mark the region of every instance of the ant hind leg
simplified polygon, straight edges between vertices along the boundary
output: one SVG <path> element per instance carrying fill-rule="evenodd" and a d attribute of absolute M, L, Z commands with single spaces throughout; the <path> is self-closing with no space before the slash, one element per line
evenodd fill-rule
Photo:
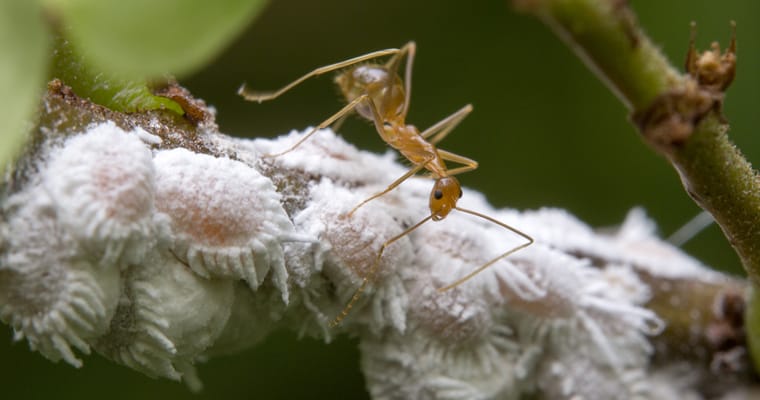
<path fill-rule="evenodd" d="M 389 71 L 397 72 L 399 67 L 400 61 L 402 57 L 407 56 L 407 60 L 405 68 L 404 88 L 405 92 L 405 98 L 401 115 L 401 117 L 405 119 L 407 115 L 410 103 L 411 91 L 411 82 L 414 59 L 416 52 L 416 42 L 411 41 L 406 44 L 386 63 L 385 68 Z M 386 94 L 386 102 L 390 99 L 391 91 L 389 90 Z M 389 76 L 390 81 L 387 83 L 390 87 L 392 84 L 392 78 Z"/>
<path fill-rule="evenodd" d="M 246 100 L 260 102 L 271 100 L 276 98 L 310 78 L 314 77 L 372 59 L 399 53 L 402 50 L 396 49 L 386 49 L 373 52 L 336 63 L 317 68 L 286 85 L 280 89 L 275 91 L 254 91 L 248 88 L 247 84 L 243 84 L 238 90 L 238 94 Z"/>
<path fill-rule="evenodd" d="M 432 160 L 432 156 L 431 158 L 425 160 L 421 163 L 416 165 L 411 169 L 392 183 L 384 190 L 373 195 L 363 201 L 354 207 L 348 214 L 349 218 L 361 207 L 372 200 L 373 200 L 384 195 L 392 190 L 409 178 L 414 175 L 418 172 L 425 168 L 425 165 Z"/>

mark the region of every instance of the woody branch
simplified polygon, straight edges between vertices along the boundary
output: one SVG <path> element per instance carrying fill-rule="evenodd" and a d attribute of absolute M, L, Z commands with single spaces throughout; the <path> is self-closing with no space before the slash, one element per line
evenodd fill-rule
<path fill-rule="evenodd" d="M 207 108 L 177 86 L 163 92 L 179 102 L 192 117 L 189 121 L 167 111 L 121 114 L 82 100 L 58 81 L 51 82 L 33 141 L 3 186 L 0 279 L 0 318 L 34 349 L 51 359 L 82 365 L 74 350 L 95 350 L 116 362 L 150 375 L 185 381 L 195 390 L 201 387 L 193 365 L 199 360 L 253 346 L 277 326 L 326 339 L 346 331 L 359 336 L 369 391 L 375 396 L 418 397 L 424 393 L 469 398 L 518 396 L 537 392 L 548 398 L 594 398 L 669 397 L 672 391 L 700 393 L 699 386 L 677 387 L 668 367 L 688 360 L 690 376 L 708 374 L 716 384 L 747 376 L 741 314 L 745 284 L 711 271 L 654 235 L 653 224 L 635 210 L 616 234 L 598 234 L 563 210 L 545 209 L 525 213 L 493 209 L 478 193 L 465 189 L 464 205 L 519 227 L 537 240 L 535 244 L 488 268 L 466 283 L 444 293 L 434 290 L 463 276 L 492 255 L 523 240 L 483 220 L 453 214 L 446 221 L 428 224 L 387 248 L 377 278 L 339 330 L 327 324 L 343 308 L 370 268 L 380 245 L 425 214 L 430 181 L 414 178 L 346 219 L 346 212 L 405 170 L 390 158 L 359 151 L 328 132 L 321 132 L 291 153 L 273 161 L 258 158 L 303 136 L 293 134 L 273 141 L 232 139 L 219 133 Z M 692 351 L 683 352 L 684 340 Z"/>

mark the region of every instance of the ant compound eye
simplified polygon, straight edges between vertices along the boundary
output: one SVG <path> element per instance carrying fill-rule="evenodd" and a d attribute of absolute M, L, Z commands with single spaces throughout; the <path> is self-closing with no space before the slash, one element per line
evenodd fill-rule
<path fill-rule="evenodd" d="M 463 192 L 460 188 L 459 193 L 459 198 L 461 198 L 463 194 Z"/>
<path fill-rule="evenodd" d="M 443 196 L 442 190 L 438 189 L 434 191 L 434 197 L 436 200 L 440 200 Z"/>

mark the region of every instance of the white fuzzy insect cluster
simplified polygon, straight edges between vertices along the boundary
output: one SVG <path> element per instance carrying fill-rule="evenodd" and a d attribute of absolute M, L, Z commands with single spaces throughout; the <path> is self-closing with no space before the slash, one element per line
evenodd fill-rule
<path fill-rule="evenodd" d="M 430 181 L 412 178 L 393 191 L 365 205 L 349 218 L 346 212 L 405 172 L 390 154 L 380 156 L 359 151 L 325 129 L 293 151 L 276 159 L 262 159 L 259 155 L 284 150 L 300 136 L 299 132 L 274 140 L 243 140 L 210 133 L 206 140 L 217 156 L 155 146 L 160 140 L 140 128 L 129 133 L 107 122 L 50 145 L 40 156 L 39 172 L 4 202 L 0 268 L 0 318 L 14 329 L 15 337 L 50 359 L 80 366 L 75 350 L 88 354 L 91 348 L 117 362 L 151 376 L 182 380 L 196 390 L 201 384 L 192 365 L 209 356 L 237 351 L 255 344 L 278 325 L 323 338 L 348 331 L 361 337 L 362 367 L 373 399 L 518 399 L 531 392 L 553 399 L 614 399 L 653 398 L 666 391 L 667 381 L 649 373 L 650 337 L 663 330 L 663 321 L 645 306 L 651 291 L 633 270 L 644 268 L 657 275 L 715 281 L 723 278 L 654 236 L 652 223 L 636 209 L 615 234 L 599 234 L 562 210 L 547 209 L 522 213 L 492 208 L 480 194 L 466 189 L 460 205 L 492 216 L 534 236 L 535 244 L 499 261 L 468 281 L 446 292 L 436 291 L 524 240 L 488 221 L 455 211 L 442 222 L 430 222 L 386 248 L 377 275 L 339 328 L 329 328 L 329 322 L 342 310 L 372 266 L 381 244 L 426 216 Z"/>

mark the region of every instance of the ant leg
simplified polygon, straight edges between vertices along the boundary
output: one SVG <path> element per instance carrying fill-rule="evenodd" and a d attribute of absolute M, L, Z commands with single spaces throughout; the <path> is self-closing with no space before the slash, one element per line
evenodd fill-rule
<path fill-rule="evenodd" d="M 292 151 L 300 145 L 319 130 L 327 127 L 337 120 L 345 116 L 357 106 L 361 102 L 369 99 L 369 96 L 365 94 L 356 98 L 348 104 L 314 128 L 307 134 L 290 147 L 287 149 L 278 153 L 261 155 L 265 158 L 272 158 L 281 156 Z"/>
<path fill-rule="evenodd" d="M 458 207 L 454 208 L 458 210 L 487 220 L 513 232 L 521 236 L 526 239 L 526 242 L 511 249 L 487 262 L 470 273 L 456 281 L 442 288 L 437 289 L 440 292 L 445 292 L 465 282 L 503 258 L 508 256 L 530 245 L 534 242 L 533 238 L 525 233 L 513 227 L 486 215 L 470 210 Z"/>
<path fill-rule="evenodd" d="M 456 163 L 463 164 L 463 166 L 447 170 L 447 174 L 451 176 L 474 170 L 478 168 L 478 162 L 472 159 L 452 153 L 446 150 L 438 149 L 438 153 L 441 158 L 445 160 L 454 162 Z"/>
<path fill-rule="evenodd" d="M 351 114 L 347 113 L 342 116 L 335 122 L 332 124 L 331 128 L 335 133 L 339 133 L 338 132 L 347 118 L 347 117 Z"/>
<path fill-rule="evenodd" d="M 274 99 L 308 79 L 361 62 L 380 57 L 397 54 L 400 50 L 398 49 L 386 49 L 373 52 L 336 63 L 317 68 L 276 91 L 261 92 L 250 90 L 245 83 L 238 89 L 238 94 L 246 100 L 251 101 L 261 102 Z"/>
<path fill-rule="evenodd" d="M 437 149 L 439 156 L 443 159 L 449 161 L 455 162 L 463 165 L 463 166 L 450 169 L 446 169 L 447 175 L 451 176 L 456 175 L 474 170 L 478 168 L 478 162 L 472 159 L 452 153 L 448 151 L 440 149 Z M 419 175 L 423 177 L 435 179 L 434 175 L 430 173 Z"/>
<path fill-rule="evenodd" d="M 403 182 L 410 177 L 414 175 L 421 170 L 424 169 L 428 162 L 432 161 L 433 157 L 424 160 L 420 163 L 416 165 L 399 178 L 392 183 L 384 190 L 373 195 L 366 199 L 356 206 L 347 214 L 349 218 L 361 207 L 367 203 L 387 193 L 395 188 Z"/>
<path fill-rule="evenodd" d="M 371 268 L 363 279 L 361 284 L 347 304 L 338 316 L 333 319 L 328 326 L 334 327 L 340 324 L 349 313 L 356 301 L 360 298 L 370 281 L 374 279 L 379 269 L 381 259 L 385 249 L 390 245 L 396 241 L 407 235 L 419 227 L 432 218 L 432 214 L 428 216 L 396 236 L 386 241 L 381 247 Z"/>
<path fill-rule="evenodd" d="M 416 46 L 415 42 L 411 41 L 401 49 L 408 49 L 407 63 L 405 69 L 405 99 L 404 106 L 402 112 L 402 118 L 406 118 L 410 104 L 412 75 L 412 71 L 414 59 L 416 51 Z"/>
<path fill-rule="evenodd" d="M 442 140 L 473 110 L 472 104 L 468 104 L 421 133 L 421 136 L 426 139 L 432 136 L 432 138 L 428 141 L 432 144 L 436 144 Z"/>
<path fill-rule="evenodd" d="M 413 40 L 406 44 L 387 62 L 385 66 L 388 71 L 393 71 L 394 73 L 398 70 L 401 58 L 406 54 L 407 58 L 405 69 L 405 76 L 404 80 L 405 86 L 405 99 L 402 112 L 401 113 L 401 118 L 405 119 L 407 115 L 410 103 L 411 91 L 411 84 L 413 64 L 416 51 L 416 44 Z M 387 90 L 384 100 L 387 104 L 390 100 L 392 90 Z M 393 87 L 393 77 L 390 73 L 388 79 L 389 79 L 388 86 Z"/>

